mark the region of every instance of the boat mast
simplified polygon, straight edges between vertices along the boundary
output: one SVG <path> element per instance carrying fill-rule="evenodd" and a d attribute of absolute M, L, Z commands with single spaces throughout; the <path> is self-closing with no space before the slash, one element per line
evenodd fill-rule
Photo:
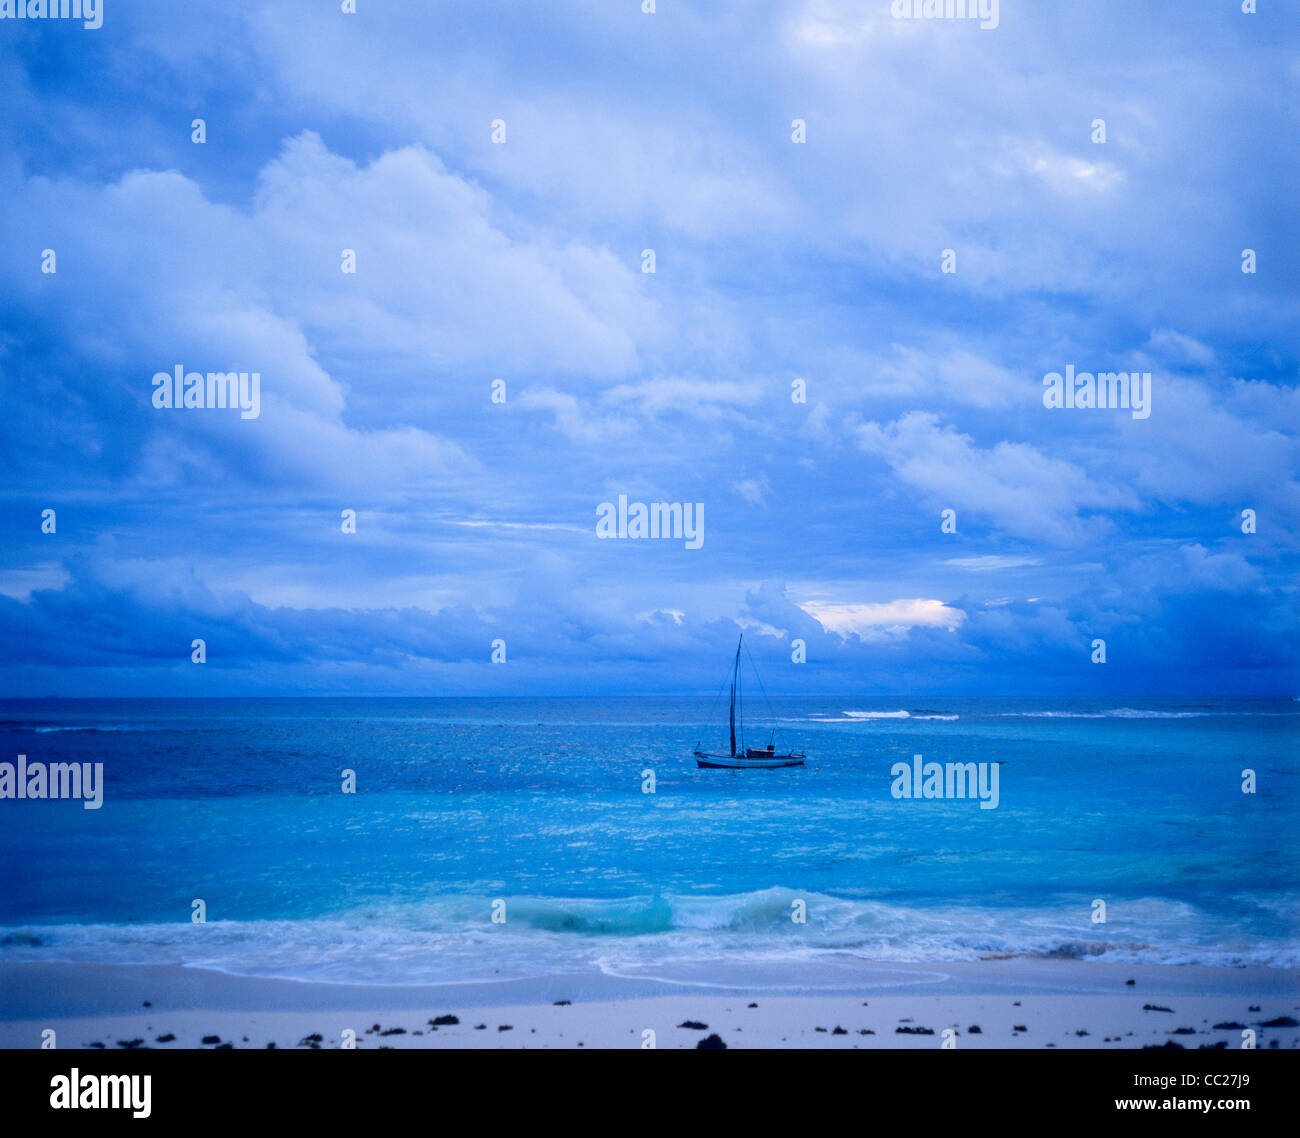
<path fill-rule="evenodd" d="M 731 757 L 736 757 L 736 742 L 735 719 L 737 687 L 740 654 L 743 637 L 742 632 L 738 645 L 733 668 L 733 678 L 731 688 L 730 711 L 730 735 Z"/>

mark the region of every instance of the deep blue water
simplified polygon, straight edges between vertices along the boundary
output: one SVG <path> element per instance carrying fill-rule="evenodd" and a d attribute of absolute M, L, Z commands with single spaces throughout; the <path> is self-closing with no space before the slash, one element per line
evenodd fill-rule
<path fill-rule="evenodd" d="M 1000 954 L 1053 954 L 1136 961 L 1296 965 L 1300 960 L 1300 703 L 1290 700 L 1087 701 L 945 700 L 905 709 L 898 702 L 814 698 L 779 702 L 749 728 L 750 742 L 770 729 L 810 757 L 805 769 L 734 772 L 696 769 L 694 745 L 725 749 L 725 723 L 708 726 L 709 700 L 362 699 L 0 702 L 0 761 L 103 762 L 106 791 L 102 810 L 67 801 L 0 801 L 0 960 L 180 961 L 258 975 L 400 983 L 513 978 L 565 971 L 686 980 L 694 974 L 830 985 L 845 958 L 948 961 Z M 935 762 L 1001 762 L 999 808 L 981 811 L 975 801 L 907 801 L 890 796 L 890 765 L 918 753 Z M 1258 793 L 1241 793 L 1241 771 L 1257 771 Z M 342 769 L 356 771 L 357 794 L 341 794 Z M 190 923 L 193 899 L 206 902 L 207 924 Z M 1092 922 L 1092 900 L 1106 901 L 1107 922 Z M 656 794 L 641 791 L 646 769 L 655 771 Z M 791 921 L 795 901 L 807 906 L 806 924 Z M 491 922 L 495 900 L 505 901 L 505 923 Z"/>

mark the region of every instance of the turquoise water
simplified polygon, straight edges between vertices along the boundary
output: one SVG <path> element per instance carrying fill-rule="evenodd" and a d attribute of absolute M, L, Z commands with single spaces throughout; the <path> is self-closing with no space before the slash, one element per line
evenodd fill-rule
<path fill-rule="evenodd" d="M 86 960 L 196 963 L 248 975 L 390 983 L 494 981 L 568 972 L 719 986 L 834 987 L 852 961 L 956 961 L 1003 954 L 1293 967 L 1299 962 L 1300 704 L 1293 701 L 928 701 L 923 705 L 819 698 L 778 702 L 749 728 L 751 745 L 776 727 L 777 741 L 808 753 L 806 768 L 739 772 L 697 769 L 690 753 L 697 743 L 725 749 L 725 723 L 708 726 L 709 700 L 381 700 L 9 701 L 0 704 L 0 761 L 103 762 L 106 797 L 99 811 L 66 801 L 0 801 L 0 960 Z M 919 753 L 929 762 L 1001 762 L 999 807 L 982 811 L 974 800 L 895 800 L 890 766 Z M 1257 771 L 1258 793 L 1241 793 L 1241 770 Z M 357 794 L 341 794 L 342 769 L 356 771 Z M 190 923 L 193 899 L 206 902 L 207 924 Z M 1106 923 L 1092 922 L 1093 899 L 1106 901 Z M 642 793 L 644 770 L 654 770 L 655 794 Z"/>

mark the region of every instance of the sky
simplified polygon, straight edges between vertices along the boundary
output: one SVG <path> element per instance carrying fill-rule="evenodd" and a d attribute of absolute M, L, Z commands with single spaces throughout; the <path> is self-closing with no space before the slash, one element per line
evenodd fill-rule
<path fill-rule="evenodd" d="M 1000 2 L 996 28 L 966 19 L 895 19 L 888 0 L 658 1 L 438 2 L 275 0 L 173 4 L 105 0 L 98 30 L 71 20 L 0 20 L 0 696 L 512 695 L 713 694 L 742 629 L 769 692 L 992 696 L 1296 695 L 1300 270 L 1297 126 L 1300 8 L 1267 0 L 1251 15 L 1233 0 L 1165 4 Z M 259 411 L 155 406 L 154 376 L 176 369 L 260 375 Z M 1044 375 L 1150 372 L 1150 410 L 1044 406 Z M 599 537 L 598 511 L 619 498 L 702 508 L 702 540 Z"/>

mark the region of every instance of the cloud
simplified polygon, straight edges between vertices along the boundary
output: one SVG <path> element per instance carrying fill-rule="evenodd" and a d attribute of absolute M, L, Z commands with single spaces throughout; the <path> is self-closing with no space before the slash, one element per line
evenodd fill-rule
<path fill-rule="evenodd" d="M 717 419 L 728 417 L 744 421 L 744 417 L 736 413 L 734 409 L 753 406 L 760 399 L 761 389 L 757 383 L 678 377 L 661 377 L 634 384 L 622 384 L 611 387 L 603 394 L 604 401 L 611 404 L 635 406 L 644 416 L 657 416 L 672 412 L 702 419 Z"/>
<path fill-rule="evenodd" d="M 1133 493 L 1093 481 L 1080 466 L 1045 456 L 1032 445 L 1003 441 L 983 450 L 968 436 L 941 425 L 936 415 L 914 411 L 883 427 L 873 421 L 857 429 L 857 443 L 864 452 L 882 458 L 901 482 L 921 492 L 929 503 L 971 513 L 1012 534 L 1064 545 L 1096 535 L 1102 519 L 1082 516 L 1082 510 L 1104 508 L 1135 509 L 1139 503 Z"/>
<path fill-rule="evenodd" d="M 762 505 L 770 488 L 765 477 L 758 479 L 745 479 L 734 482 L 733 487 L 743 500 L 752 505 Z"/>
<path fill-rule="evenodd" d="M 637 350 L 625 327 L 651 311 L 630 271 L 598 249 L 515 240 L 494 226 L 484 193 L 447 172 L 435 156 L 415 146 L 388 153 L 363 167 L 332 153 L 310 131 L 290 140 L 264 170 L 249 212 L 209 202 L 196 184 L 175 172 L 136 171 L 101 189 L 66 181 L 28 180 L 25 224 L 35 225 L 39 206 L 43 236 L 63 256 L 58 277 L 18 270 L 16 247 L 8 252 L 18 309 L 36 315 L 59 284 L 97 297 L 97 305 L 66 310 L 64 334 L 79 360 L 58 374 L 63 404 L 81 417 L 92 440 L 147 483 L 177 485 L 200 476 L 338 486 L 362 471 L 374 486 L 458 483 L 477 466 L 461 445 L 431 429 L 448 401 L 446 373 L 474 370 L 486 406 L 490 374 L 524 367 L 607 374 L 631 367 Z M 262 375 L 262 414 L 256 421 L 214 412 L 159 411 L 150 405 L 152 375 L 178 365 L 200 371 L 233 369 Z M 411 403 L 410 368 L 425 372 L 425 405 Z M 383 406 L 390 399 L 419 421 L 394 424 Z M 356 251 L 357 273 L 341 272 L 343 249 Z M 47 399 L 45 390 L 16 387 L 17 394 Z M 390 374 L 400 359 L 402 381 Z"/>
<path fill-rule="evenodd" d="M 612 441 L 627 435 L 635 428 L 631 420 L 610 416 L 589 416 L 575 396 L 550 388 L 527 388 L 518 400 L 519 406 L 529 410 L 550 411 L 556 429 L 573 441 L 588 444 Z"/>
<path fill-rule="evenodd" d="M 1023 173 L 1039 179 L 1054 191 L 1063 195 L 1086 194 L 1105 194 L 1115 191 L 1125 180 L 1125 172 L 1113 163 L 1099 158 L 1083 159 L 1058 152 L 1042 141 L 1026 144 L 1012 144 L 1008 147 L 1005 158 L 994 162 L 994 169 L 1005 177 Z"/>
<path fill-rule="evenodd" d="M 1216 361 L 1213 349 L 1192 337 L 1168 328 L 1154 329 L 1148 339 L 1146 347 L 1149 352 L 1177 364 L 1189 364 L 1202 367 L 1208 367 Z"/>
<path fill-rule="evenodd" d="M 938 400 L 948 403 L 967 404 L 983 408 L 1004 408 L 1023 403 L 1030 384 L 1022 377 L 967 350 L 956 348 L 935 352 L 894 344 L 892 348 L 893 356 L 878 367 L 867 379 L 866 388 L 871 394 L 909 399 L 913 402 Z"/>
<path fill-rule="evenodd" d="M 1165 502 L 1243 506 L 1267 502 L 1276 531 L 1295 536 L 1300 515 L 1300 478 L 1297 473 L 1298 452 L 1293 431 L 1300 395 L 1296 389 L 1271 386 L 1266 391 L 1239 381 L 1217 389 L 1209 383 L 1172 372 L 1153 373 L 1151 418 L 1143 421 L 1114 421 L 1115 441 L 1106 449 L 1110 466 L 1145 497 Z"/>
<path fill-rule="evenodd" d="M 883 603 L 836 603 L 805 601 L 799 606 L 828 630 L 843 635 L 850 633 L 864 637 L 882 633 L 896 633 L 919 625 L 954 630 L 965 620 L 966 614 L 937 599 L 901 599 Z"/>
<path fill-rule="evenodd" d="M 0 181 L 9 240 L 0 243 L 2 540 L 0 690 L 45 694 L 372 691 L 609 692 L 706 689 L 742 627 L 775 687 L 791 691 L 1280 690 L 1294 683 L 1300 420 L 1295 323 L 1300 247 L 1283 202 L 1298 173 L 1285 102 L 1259 97 L 1294 78 L 1289 46 L 1231 8 L 1177 22 L 1119 0 L 1090 6 L 1022 5 L 992 33 L 943 21 L 894 21 L 884 0 L 640 6 L 387 3 L 350 18 L 311 0 L 113 8 L 113 30 L 70 41 L 43 27 L 0 38 L 7 114 L 0 119 Z M 1071 361 L 1153 372 L 1152 418 L 1043 409 L 1040 376 Z M 150 377 L 175 365 L 261 372 L 262 417 L 154 410 Z M 595 540 L 593 505 L 619 494 L 706 504 L 706 545 Z M 210 666 L 187 662 L 194 627 L 211 629 Z M 508 669 L 488 665 L 486 643 L 499 634 L 511 645 Z M 1105 669 L 1087 663 L 1094 635 L 1112 646 Z M 202 112 L 209 142 L 191 144 L 188 123 Z M 1259 273 L 1240 273 L 1242 247 L 1258 251 Z M 58 507 L 58 533 L 39 532 L 44 508 Z M 57 249 L 58 274 L 40 272 L 43 249 Z M 944 508 L 958 510 L 956 534 L 938 530 Z M 357 533 L 340 531 L 342 509 L 357 510 Z"/>
<path fill-rule="evenodd" d="M 990 571 L 1041 565 L 1041 561 L 1036 558 L 994 555 L 982 555 L 973 557 L 945 559 L 944 564 L 971 571 Z"/>

